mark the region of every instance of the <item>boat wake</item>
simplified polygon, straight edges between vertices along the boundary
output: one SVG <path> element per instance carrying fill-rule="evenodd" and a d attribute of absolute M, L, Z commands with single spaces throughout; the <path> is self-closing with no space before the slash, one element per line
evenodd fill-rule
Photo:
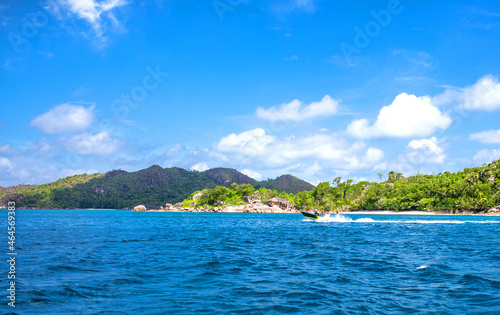
<path fill-rule="evenodd" d="M 333 222 L 346 223 L 393 223 L 416 224 L 464 224 L 468 223 L 489 224 L 500 224 L 500 221 L 489 220 L 487 221 L 477 221 L 469 220 L 465 221 L 461 220 L 375 220 L 371 218 L 365 218 L 353 219 L 349 217 L 338 214 L 334 216 L 326 215 L 316 220 L 312 219 L 305 219 L 302 221 L 311 221 L 325 223 Z"/>

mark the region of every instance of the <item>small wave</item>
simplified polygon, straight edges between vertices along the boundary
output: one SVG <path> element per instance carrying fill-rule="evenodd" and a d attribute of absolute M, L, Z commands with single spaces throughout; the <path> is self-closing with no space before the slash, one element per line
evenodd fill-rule
<path fill-rule="evenodd" d="M 58 292 L 57 293 L 63 296 L 70 297 L 74 297 L 87 298 L 89 297 L 82 293 L 84 292 L 82 292 L 78 291 L 72 288 L 67 287 L 62 290 Z"/>
<path fill-rule="evenodd" d="M 422 265 L 416 268 L 418 270 L 426 269 L 430 267 L 427 265 Z"/>
<path fill-rule="evenodd" d="M 47 267 L 48 270 L 56 272 L 66 271 L 69 272 L 98 272 L 98 270 L 88 269 L 80 268 L 75 266 L 65 265 L 52 265 Z"/>
<path fill-rule="evenodd" d="M 121 278 L 112 280 L 113 285 L 125 285 L 134 284 L 143 283 L 143 281 L 138 280 L 140 279 L 128 278 Z"/>

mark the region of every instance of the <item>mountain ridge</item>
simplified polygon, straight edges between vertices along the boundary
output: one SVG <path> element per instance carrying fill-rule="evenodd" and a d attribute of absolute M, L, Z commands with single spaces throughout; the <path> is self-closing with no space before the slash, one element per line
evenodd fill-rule
<path fill-rule="evenodd" d="M 164 168 L 158 165 L 153 165 L 147 168 L 133 172 L 129 172 L 122 170 L 112 170 L 103 174 L 99 173 L 90 175 L 84 174 L 62 178 L 54 182 L 38 185 L 22 185 L 0 188 L 0 206 L 5 206 L 8 201 L 15 201 L 18 208 L 56 208 L 79 209 L 95 208 L 108 209 L 129 209 L 137 204 L 144 204 L 150 207 L 155 207 L 163 204 L 180 202 L 189 196 L 194 191 L 221 186 L 229 187 L 232 183 L 243 184 L 250 184 L 257 189 L 262 187 L 276 190 L 280 192 L 295 193 L 301 191 L 314 189 L 313 185 L 291 175 L 283 175 L 275 179 L 269 179 L 265 181 L 258 181 L 234 169 L 228 168 L 214 168 L 202 172 L 191 170 L 186 170 L 178 167 Z"/>

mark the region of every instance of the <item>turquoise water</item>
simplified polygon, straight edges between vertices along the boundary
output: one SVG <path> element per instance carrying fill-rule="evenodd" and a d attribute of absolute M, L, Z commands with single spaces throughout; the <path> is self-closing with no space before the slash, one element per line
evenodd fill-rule
<path fill-rule="evenodd" d="M 433 313 L 437 314 L 496 313 L 500 312 L 500 217 L 347 215 L 324 222 L 305 221 L 301 215 L 289 214 L 147 213 L 119 211 L 43 210 L 17 210 L 17 286 L 16 313 L 23 314 L 212 314 L 218 313 L 271 314 L 291 313 L 306 314 L 380 314 Z M 11 311 L 4 296 L 0 312 Z M 2 279 L 2 287 L 6 289 L 6 275 Z M 2 274 L 8 271 L 4 262 Z"/>

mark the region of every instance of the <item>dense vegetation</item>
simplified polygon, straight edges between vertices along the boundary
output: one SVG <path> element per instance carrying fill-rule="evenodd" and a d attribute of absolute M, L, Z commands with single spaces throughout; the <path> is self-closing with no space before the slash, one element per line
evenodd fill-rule
<path fill-rule="evenodd" d="M 500 159 L 482 167 L 468 168 L 456 173 L 445 172 L 437 175 L 418 175 L 404 178 L 401 173 L 389 172 L 387 181 L 378 183 L 372 182 L 360 182 L 353 185 L 352 180 L 342 181 L 340 177 L 335 178 L 331 183 L 327 182 L 320 183 L 314 190 L 289 193 L 262 188 L 256 191 L 251 185 L 234 185 L 229 188 L 223 187 L 218 187 L 201 191 L 203 195 L 200 199 L 196 200 L 197 206 L 212 205 L 218 201 L 223 201 L 228 204 L 237 204 L 244 203 L 242 197 L 248 195 L 256 195 L 262 197 L 263 201 L 273 197 L 285 198 L 302 209 L 311 208 L 330 211 L 337 210 L 416 210 L 450 212 L 483 212 L 500 204 Z M 183 202 L 188 204 L 193 202 L 193 194 Z"/>
<path fill-rule="evenodd" d="M 76 175 L 60 179 L 55 182 L 49 183 L 42 185 L 19 185 L 5 188 L 0 186 L 0 205 L 5 206 L 8 201 L 15 201 L 17 206 L 20 207 L 28 205 L 30 207 L 51 207 L 54 203 L 54 194 L 61 190 L 70 189 L 78 185 L 103 177 L 103 174 L 93 174 L 91 175 L 84 174 L 80 175 Z"/>
<path fill-rule="evenodd" d="M 218 204 L 223 205 L 231 205 L 246 204 L 243 197 L 248 196 L 259 197 L 263 203 L 271 198 L 276 197 L 287 199 L 293 198 L 294 194 L 284 191 L 280 192 L 275 189 L 260 188 L 256 190 L 251 184 L 243 184 L 239 185 L 234 183 L 229 187 L 218 186 L 212 189 L 205 189 L 200 191 L 196 191 L 191 194 L 191 196 L 183 201 L 183 206 L 193 206 L 193 201 L 196 207 L 203 206 L 213 206 Z M 201 195 L 195 200 L 194 201 L 195 195 Z"/>
<path fill-rule="evenodd" d="M 77 208 L 126 209 L 142 203 L 149 208 L 155 208 L 166 203 L 175 203 L 187 198 L 192 191 L 221 186 L 229 187 L 231 183 L 244 184 L 250 184 L 256 187 L 262 187 L 271 183 L 277 190 L 295 193 L 302 190 L 315 188 L 311 184 L 289 175 L 283 176 L 273 180 L 259 182 L 233 169 L 219 168 L 208 170 L 203 172 L 189 171 L 179 168 L 165 168 L 155 165 L 146 169 L 135 172 L 128 172 L 121 170 L 110 171 L 105 174 L 83 175 L 77 175 L 61 179 L 56 182 L 42 185 L 21 185 L 5 188 L 0 188 L 0 205 L 4 205 L 9 201 L 15 201 L 18 207 L 41 208 Z"/>

